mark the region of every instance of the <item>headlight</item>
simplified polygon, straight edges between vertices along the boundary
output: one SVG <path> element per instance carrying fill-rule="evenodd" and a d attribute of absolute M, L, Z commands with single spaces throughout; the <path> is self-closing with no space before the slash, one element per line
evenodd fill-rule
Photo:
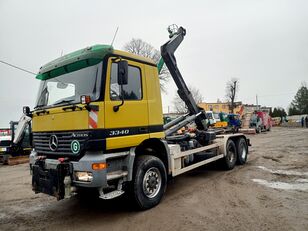
<path fill-rule="evenodd" d="M 93 178 L 93 174 L 90 172 L 75 172 L 75 174 L 77 181 L 92 182 Z"/>

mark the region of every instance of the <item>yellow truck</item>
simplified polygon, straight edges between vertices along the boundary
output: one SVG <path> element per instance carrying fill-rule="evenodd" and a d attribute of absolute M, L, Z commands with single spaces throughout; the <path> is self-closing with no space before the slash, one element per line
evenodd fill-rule
<path fill-rule="evenodd" d="M 39 92 L 35 108 L 24 107 L 24 114 L 32 119 L 33 150 L 30 156 L 30 168 L 32 176 L 32 185 L 34 193 L 44 193 L 54 196 L 59 200 L 73 196 L 83 190 L 95 190 L 101 199 L 110 199 L 120 196 L 125 192 L 129 193 L 137 206 L 141 209 L 149 209 L 160 202 L 166 190 L 168 176 L 173 177 L 205 164 L 218 160 L 228 169 L 234 168 L 235 164 L 245 164 L 247 157 L 249 141 L 243 134 L 219 135 L 207 128 L 205 112 L 198 107 L 187 87 L 176 64 L 174 53 L 186 34 L 186 30 L 181 27 L 169 30 L 170 38 L 161 48 L 162 58 L 158 65 L 151 60 L 129 53 L 117 50 L 108 45 L 96 45 L 68 54 L 42 66 L 36 78 L 40 81 Z M 158 74 L 164 62 L 165 63 L 178 87 L 180 95 L 188 107 L 189 113 L 164 125 L 163 120 L 161 93 Z M 193 134 L 176 134 L 177 129 L 195 122 L 197 129 Z"/>

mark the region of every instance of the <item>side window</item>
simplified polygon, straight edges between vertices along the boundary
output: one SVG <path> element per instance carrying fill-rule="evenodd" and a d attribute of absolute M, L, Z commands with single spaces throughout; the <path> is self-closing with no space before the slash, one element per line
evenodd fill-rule
<path fill-rule="evenodd" d="M 128 83 L 127 85 L 123 85 L 123 88 L 124 100 L 141 100 L 142 98 L 141 76 L 140 69 L 136 67 L 132 66 L 128 66 Z M 112 63 L 111 69 L 110 88 L 110 99 L 113 100 L 121 100 L 121 89 L 117 82 L 117 74 L 118 64 L 116 63 Z"/>

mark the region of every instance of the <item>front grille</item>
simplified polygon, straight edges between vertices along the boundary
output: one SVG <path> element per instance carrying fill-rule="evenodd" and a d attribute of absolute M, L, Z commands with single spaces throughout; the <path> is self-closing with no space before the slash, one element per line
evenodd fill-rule
<path fill-rule="evenodd" d="M 46 155 L 50 154 L 65 155 L 78 155 L 84 152 L 87 142 L 89 138 L 89 133 L 87 132 L 55 132 L 57 133 L 51 132 L 53 133 L 33 133 L 33 144 L 35 149 L 38 153 L 39 154 Z M 55 135 L 57 137 L 58 143 L 57 147 L 54 151 L 50 148 L 49 141 L 50 141 L 50 137 Z M 79 141 L 80 146 L 80 150 L 78 153 L 74 154 L 71 148 L 71 143 L 75 140 Z"/>

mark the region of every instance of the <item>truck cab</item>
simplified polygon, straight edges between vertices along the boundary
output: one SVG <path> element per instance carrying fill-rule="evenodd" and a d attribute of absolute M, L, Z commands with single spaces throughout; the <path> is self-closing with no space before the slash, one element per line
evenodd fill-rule
<path fill-rule="evenodd" d="M 7 151 L 7 147 L 9 147 L 11 143 L 12 139 L 12 135 L 11 134 L 12 132 L 10 128 L 1 128 L 0 131 L 0 154 L 3 153 L 5 153 Z"/>
<path fill-rule="evenodd" d="M 35 108 L 31 113 L 32 118 L 33 150 L 30 159 L 30 164 L 33 175 L 33 181 L 34 191 L 39 192 L 43 191 L 51 195 L 57 195 L 58 199 L 64 199 L 64 186 L 54 189 L 54 179 L 41 184 L 42 170 L 47 166 L 56 169 L 60 160 L 69 163 L 63 171 L 70 169 L 72 185 L 82 187 L 107 188 L 112 184 L 118 185 L 117 179 L 122 178 L 132 179 L 132 169 L 130 165 L 134 158 L 135 153 L 130 150 L 139 146 L 144 142 L 153 143 L 164 136 L 163 127 L 163 120 L 158 73 L 156 65 L 153 61 L 126 52 L 114 50 L 112 46 L 96 45 L 66 55 L 43 66 L 36 78 L 40 80 L 40 85 Z M 120 79 L 119 75 L 126 72 L 125 79 Z M 37 163 L 38 158 L 43 163 Z"/>
<path fill-rule="evenodd" d="M 33 115 L 33 126 L 34 144 L 37 151 L 47 151 L 47 155 L 55 156 L 60 155 L 76 156 L 83 155 L 85 151 L 94 146 L 95 143 L 100 143 L 100 151 L 112 150 L 130 146 L 135 146 L 142 141 L 151 137 L 162 137 L 162 121 L 161 98 L 157 96 L 160 91 L 156 65 L 150 60 L 127 53 L 114 50 L 109 46 L 97 45 L 92 47 L 69 54 L 42 67 L 37 77 L 41 82 L 36 105 Z M 81 133 L 80 149 L 77 154 L 65 146 L 60 145 L 56 151 L 48 150 L 36 139 L 38 135 L 41 139 L 43 134 L 47 139 L 51 132 L 60 132 L 62 136 L 70 136 L 74 133 Z M 127 84 L 119 85 L 118 80 L 118 64 L 120 59 L 128 61 L 128 79 Z M 82 143 L 85 137 L 91 138 L 88 142 Z M 81 97 L 85 98 L 87 102 L 82 103 Z"/>
<path fill-rule="evenodd" d="M 270 131 L 272 126 L 272 123 L 271 118 L 267 112 L 259 111 L 255 111 L 252 115 L 251 119 L 250 120 L 250 126 L 251 128 L 255 128 L 257 134 L 263 131 Z"/>
<path fill-rule="evenodd" d="M 256 113 L 260 119 L 261 119 L 262 123 L 261 127 L 262 131 L 270 131 L 272 126 L 272 123 L 271 118 L 267 112 L 263 111 L 257 111 Z"/>
<path fill-rule="evenodd" d="M 206 114 L 209 127 L 210 126 L 214 126 L 219 119 L 220 118 L 216 115 L 215 114 L 213 111 L 206 111 Z"/>

